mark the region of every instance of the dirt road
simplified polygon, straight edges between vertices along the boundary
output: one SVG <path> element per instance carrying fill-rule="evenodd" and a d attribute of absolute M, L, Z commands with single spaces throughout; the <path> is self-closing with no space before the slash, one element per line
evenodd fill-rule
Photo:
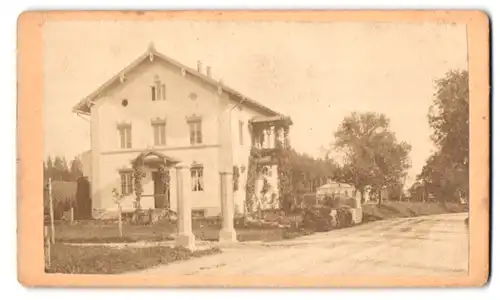
<path fill-rule="evenodd" d="M 142 274 L 195 275 L 285 275 L 386 275 L 409 276 L 424 275 L 428 276 L 439 275 L 450 275 L 454 276 L 467 275 L 468 269 L 468 229 L 465 223 L 468 214 L 448 214 L 404 219 L 396 219 L 373 222 L 350 228 L 328 232 L 286 241 L 256 244 L 242 243 L 230 248 L 222 248 L 223 253 L 158 267 L 138 272 Z"/>

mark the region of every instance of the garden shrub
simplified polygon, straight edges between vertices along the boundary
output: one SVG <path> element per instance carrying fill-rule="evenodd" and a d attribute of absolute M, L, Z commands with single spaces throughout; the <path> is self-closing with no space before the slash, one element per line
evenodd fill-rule
<path fill-rule="evenodd" d="M 353 225 L 353 218 L 352 213 L 350 207 L 342 207 L 335 210 L 337 211 L 336 218 L 336 227 L 339 228 L 343 228 L 348 227 Z"/>
<path fill-rule="evenodd" d="M 312 230 L 316 232 L 330 231 L 334 227 L 333 222 L 333 218 L 331 214 L 332 210 L 330 207 L 323 205 L 316 205 L 309 208 L 305 208 L 302 223 L 302 227 L 307 230 Z"/>

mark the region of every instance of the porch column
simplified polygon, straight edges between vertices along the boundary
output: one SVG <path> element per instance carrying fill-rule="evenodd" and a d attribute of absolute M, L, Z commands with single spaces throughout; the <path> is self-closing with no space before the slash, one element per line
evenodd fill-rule
<path fill-rule="evenodd" d="M 176 240 L 176 245 L 184 247 L 193 250 L 195 246 L 195 238 L 192 232 L 192 217 L 191 210 L 192 212 L 191 201 L 191 190 L 189 182 L 190 178 L 189 166 L 182 163 L 175 165 L 176 171 L 177 209 L 178 218 L 177 220 L 178 234 Z"/>
<path fill-rule="evenodd" d="M 219 234 L 219 242 L 224 243 L 229 243 L 236 242 L 236 233 L 234 227 L 234 199 L 232 181 L 232 172 L 220 172 L 221 184 L 221 199 L 222 221 L 222 228 Z"/>

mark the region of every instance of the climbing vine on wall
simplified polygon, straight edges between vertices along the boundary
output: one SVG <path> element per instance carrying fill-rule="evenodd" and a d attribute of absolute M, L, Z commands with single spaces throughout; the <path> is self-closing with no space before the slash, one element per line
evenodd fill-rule
<path fill-rule="evenodd" d="M 259 152 L 255 149 L 252 148 L 250 151 L 248 166 L 247 177 L 247 183 L 245 199 L 245 204 L 247 213 L 252 211 L 255 192 L 255 182 L 257 179 L 258 170 L 257 161 L 260 157 Z"/>
<path fill-rule="evenodd" d="M 246 198 L 245 202 L 247 211 L 251 211 L 254 205 L 255 195 L 255 185 L 259 172 L 259 165 L 258 161 L 263 157 L 270 156 L 271 160 L 271 164 L 277 164 L 278 174 L 278 185 L 281 209 L 288 211 L 291 207 L 293 201 L 292 182 L 292 177 L 289 138 L 289 130 L 288 126 L 274 126 L 277 134 L 275 149 L 261 149 L 262 135 L 267 126 L 262 125 L 256 126 L 250 123 L 249 128 L 252 135 L 252 146 L 249 157 L 247 179 Z"/>
<path fill-rule="evenodd" d="M 239 186 L 240 168 L 238 166 L 233 166 L 233 191 L 237 191 L 239 190 Z"/>
<path fill-rule="evenodd" d="M 146 175 L 144 168 L 145 158 L 149 155 L 157 155 L 155 156 L 160 157 L 158 154 L 145 152 L 140 154 L 132 163 L 133 171 L 134 188 L 135 198 L 135 203 L 134 203 L 136 210 L 141 210 L 141 203 L 140 203 L 143 192 L 144 192 L 143 187 L 142 180 Z M 159 164 L 158 170 L 165 187 L 167 190 L 169 183 L 169 176 L 168 169 L 165 168 L 165 161 Z"/>
<path fill-rule="evenodd" d="M 279 173 L 280 175 L 279 179 L 281 198 L 281 207 L 286 211 L 290 211 L 294 199 L 292 181 L 293 171 L 292 173 L 291 158 L 291 146 L 289 142 L 289 127 L 283 127 L 283 138 L 284 138 L 282 150 L 282 155 L 280 155 L 279 169 L 280 169 Z"/>
<path fill-rule="evenodd" d="M 133 161 L 133 172 L 134 186 L 135 200 L 136 200 L 134 204 L 136 209 L 140 211 L 141 205 L 140 207 L 140 202 L 142 195 L 143 191 L 142 180 L 145 176 L 146 175 L 143 169 L 144 160 L 144 156 L 145 155 L 141 154 Z"/>
<path fill-rule="evenodd" d="M 283 149 L 278 157 L 278 183 L 280 199 L 280 206 L 285 212 L 289 211 L 292 205 L 293 199 L 292 186 L 292 182 L 291 178 L 292 174 L 290 159 L 290 151 L 287 149 Z"/>
<path fill-rule="evenodd" d="M 166 192 L 168 190 L 169 190 L 170 179 L 170 175 L 168 169 L 166 169 L 164 164 L 163 164 L 158 167 L 158 171 L 160 178 L 161 181 L 163 185 L 164 189 L 163 193 L 165 193 L 164 197 L 167 197 Z M 167 201 L 166 205 L 170 208 L 170 200 L 167 198 L 168 203 Z"/>

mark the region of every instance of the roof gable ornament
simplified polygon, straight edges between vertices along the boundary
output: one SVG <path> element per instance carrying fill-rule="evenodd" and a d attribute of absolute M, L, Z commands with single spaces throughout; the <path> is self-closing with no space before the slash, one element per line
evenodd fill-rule
<path fill-rule="evenodd" d="M 148 51 L 151 52 L 155 52 L 156 50 L 153 42 L 150 42 L 148 46 Z"/>
<path fill-rule="evenodd" d="M 223 91 L 223 80 L 221 79 L 219 79 L 218 86 L 218 95 L 221 95 Z"/>
<path fill-rule="evenodd" d="M 125 74 L 122 72 L 120 75 L 120 81 L 121 83 L 125 82 L 126 78 Z"/>
<path fill-rule="evenodd" d="M 199 68 L 199 72 L 184 65 L 156 51 L 152 43 L 150 43 L 149 50 L 125 67 L 121 72 L 127 74 L 139 66 L 143 62 L 148 59 L 152 60 L 158 59 L 166 62 L 178 67 L 180 69 L 185 68 L 186 76 L 190 75 L 196 77 L 201 80 L 202 83 L 211 85 L 213 88 L 218 90 L 218 86 L 221 86 L 222 92 L 226 92 L 230 97 L 230 99 L 239 102 L 240 99 L 237 99 L 239 95 L 237 91 L 226 85 L 221 83 L 217 83 L 217 81 L 204 75 Z M 89 115 L 91 110 L 86 100 L 95 100 L 114 84 L 120 79 L 120 73 L 118 73 L 100 86 L 89 95 L 82 99 L 72 108 L 74 112 L 78 113 L 79 112 Z M 252 99 L 248 98 L 245 102 L 247 105 L 269 116 L 277 116 L 281 114 Z M 201 68 L 201 62 L 198 63 Z M 184 71 L 180 70 L 181 74 Z"/>
<path fill-rule="evenodd" d="M 148 47 L 149 56 L 149 60 L 152 62 L 154 60 L 154 56 L 156 51 L 153 41 L 152 43 L 151 41 Z"/>
<path fill-rule="evenodd" d="M 184 78 L 186 76 L 186 72 L 185 68 L 181 68 L 181 74 Z"/>

